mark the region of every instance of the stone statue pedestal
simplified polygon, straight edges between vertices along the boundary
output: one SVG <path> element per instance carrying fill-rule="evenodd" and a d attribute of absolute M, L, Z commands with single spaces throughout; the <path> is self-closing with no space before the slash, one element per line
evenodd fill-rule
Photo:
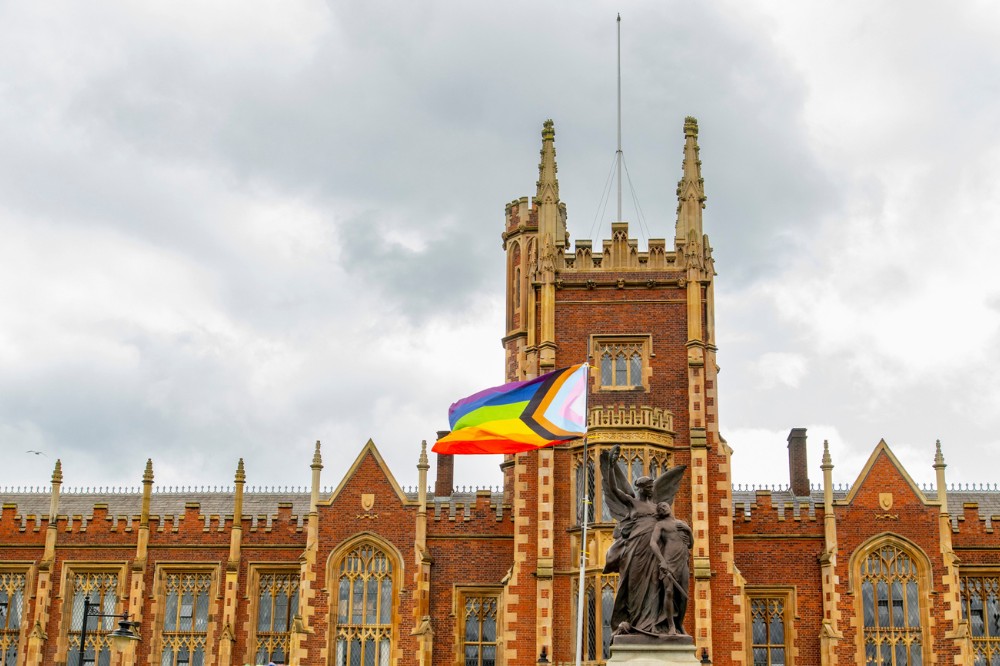
<path fill-rule="evenodd" d="M 696 650 L 691 637 L 668 641 L 656 641 L 645 637 L 617 636 L 611 644 L 611 657 L 607 662 L 608 666 L 662 666 L 666 664 L 698 665 L 700 662 L 696 655 Z"/>

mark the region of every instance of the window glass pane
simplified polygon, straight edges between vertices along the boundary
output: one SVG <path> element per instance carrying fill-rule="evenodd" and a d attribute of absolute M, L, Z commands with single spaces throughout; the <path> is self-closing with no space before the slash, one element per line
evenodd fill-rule
<path fill-rule="evenodd" d="M 190 631 L 192 627 L 193 605 L 193 597 L 190 592 L 186 592 L 181 596 L 179 626 L 179 631 Z"/>
<path fill-rule="evenodd" d="M 259 600 L 258 617 L 258 631 L 270 631 L 272 624 L 272 599 L 269 589 L 262 592 Z"/>
<path fill-rule="evenodd" d="M 892 583 L 891 588 L 892 622 L 892 627 L 905 627 L 903 615 L 904 611 L 902 593 L 903 587 L 902 582 L 897 580 Z"/>
<path fill-rule="evenodd" d="M 363 578 L 358 578 L 354 580 L 352 594 L 352 623 L 358 625 L 362 624 L 363 598 Z"/>
<path fill-rule="evenodd" d="M 207 623 L 209 599 L 207 590 L 201 590 L 197 597 L 194 632 L 203 633 L 207 631 Z"/>
<path fill-rule="evenodd" d="M 380 616 L 379 620 L 380 624 L 387 625 L 391 624 L 392 600 L 392 588 L 391 579 L 387 576 L 381 580 L 380 611 Z"/>
<path fill-rule="evenodd" d="M 161 666 L 173 666 L 173 650 L 169 647 L 165 647 L 161 655 Z M 71 659 L 69 662 L 70 664 L 74 663 Z"/>
<path fill-rule="evenodd" d="M 862 596 L 864 623 L 864 627 L 875 627 L 875 622 L 874 597 L 873 586 L 869 580 L 862 583 Z"/>
<path fill-rule="evenodd" d="M 888 590 L 888 584 L 884 581 L 879 581 L 876 585 L 878 605 L 878 625 L 884 628 L 889 626 Z"/>
<path fill-rule="evenodd" d="M 920 626 L 919 611 L 919 600 L 916 581 L 909 581 L 907 584 L 906 601 L 908 612 L 908 626 L 912 628 L 916 628 Z"/>
<path fill-rule="evenodd" d="M 600 364 L 601 370 L 601 384 L 604 386 L 609 386 L 613 385 L 612 362 L 611 354 L 606 351 L 601 356 Z"/>
<path fill-rule="evenodd" d="M 350 581 L 345 577 L 341 577 L 339 584 L 338 615 L 338 623 L 343 624 L 347 623 L 348 617 L 350 590 Z"/>
<path fill-rule="evenodd" d="M 360 638 L 352 638 L 350 642 L 350 647 L 349 654 L 351 666 L 361 666 L 361 643 Z"/>
<path fill-rule="evenodd" d="M 614 384 L 617 386 L 628 386 L 627 377 L 627 371 L 626 358 L 624 352 L 619 352 L 615 358 L 615 380 Z"/>
<path fill-rule="evenodd" d="M 288 600 L 286 591 L 282 590 L 277 592 L 274 599 L 275 606 L 273 622 L 273 631 L 278 632 L 285 632 L 288 628 L 287 620 L 288 610 Z"/>
<path fill-rule="evenodd" d="M 346 638 L 338 638 L 336 645 L 336 666 L 346 666 L 347 663 L 346 658 Z"/>
<path fill-rule="evenodd" d="M 366 639 L 364 647 L 364 666 L 375 666 L 375 658 L 376 654 L 375 643 L 374 639 Z"/>
<path fill-rule="evenodd" d="M 367 581 L 366 602 L 366 611 L 365 624 L 375 624 L 377 616 L 378 580 L 373 577 Z"/>
<path fill-rule="evenodd" d="M 895 647 L 896 658 L 895 665 L 898 666 L 908 666 L 907 655 L 907 645 L 903 642 L 898 642 Z"/>
<path fill-rule="evenodd" d="M 465 638 L 466 642 L 474 642 L 478 641 L 479 635 L 479 626 L 478 617 L 475 615 L 468 615 L 466 619 L 465 628 Z"/>
<path fill-rule="evenodd" d="M 388 639 L 383 638 L 379 644 L 379 666 L 389 666 L 390 662 L 390 643 Z"/>
<path fill-rule="evenodd" d="M 484 645 L 482 649 L 482 666 L 495 666 L 496 660 L 496 646 L 492 645 Z"/>
<path fill-rule="evenodd" d="M 768 666 L 768 650 L 765 648 L 753 648 L 753 654 L 754 666 Z"/>
<path fill-rule="evenodd" d="M 465 648 L 465 662 L 466 666 L 479 666 L 479 647 L 475 645 L 467 645 Z"/>
<path fill-rule="evenodd" d="M 482 622 L 482 633 L 481 640 L 484 642 L 496 642 L 496 621 L 495 612 L 484 615 Z"/>
<path fill-rule="evenodd" d="M 784 644 L 784 624 L 783 617 L 779 609 L 772 614 L 770 625 L 770 643 L 775 644 Z"/>
<path fill-rule="evenodd" d="M 634 387 L 642 386 L 642 358 L 638 352 L 634 352 L 630 359 L 631 363 L 630 370 L 631 385 Z"/>
<path fill-rule="evenodd" d="M 752 642 L 754 645 L 767 644 L 767 627 L 762 614 L 753 617 L 752 624 Z"/>

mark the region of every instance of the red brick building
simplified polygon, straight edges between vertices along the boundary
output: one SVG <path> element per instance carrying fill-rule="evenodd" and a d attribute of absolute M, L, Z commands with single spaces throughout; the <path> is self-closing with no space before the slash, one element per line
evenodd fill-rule
<path fill-rule="evenodd" d="M 729 447 L 719 433 L 712 252 L 701 222 L 705 199 L 698 155 L 698 123 L 689 117 L 684 123 L 685 143 L 675 236 L 640 247 L 621 221 L 598 249 L 587 239 L 569 248 L 565 206 L 559 199 L 552 123 L 544 124 L 537 194 L 507 204 L 503 236 L 507 262 L 506 373 L 510 382 L 586 360 L 591 364 L 589 439 L 505 458 L 503 493 L 455 491 L 451 459 L 439 456 L 432 493 L 426 449 L 420 453 L 418 488 L 402 490 L 371 441 L 367 443 L 333 492 L 320 493 L 321 453 L 317 443 L 308 491 L 246 491 L 242 460 L 229 490 L 198 491 L 155 488 L 152 462 L 147 464 L 140 491 L 63 491 L 60 466 L 46 492 L 3 491 L 0 518 L 0 666 L 79 663 L 85 598 L 108 614 L 129 611 L 143 640 L 123 656 L 108 649 L 113 620 L 90 618 L 83 663 L 163 665 L 286 663 L 316 666 L 382 666 L 393 664 L 490 666 L 574 661 L 577 619 L 582 622 L 584 663 L 604 662 L 616 576 L 601 573 L 614 526 L 601 498 L 598 453 L 618 444 L 630 480 L 682 463 L 689 467 L 674 510 L 695 532 L 687 630 L 715 664 L 1000 664 L 1000 536 L 993 530 L 1000 508 L 998 489 L 947 489 L 940 445 L 932 461 L 938 477 L 934 489 L 918 488 L 883 441 L 849 488 L 833 487 L 831 452 L 825 447 L 820 487 L 809 486 L 804 429 L 792 429 L 788 440 L 790 486 L 779 491 L 733 489 Z M 590 527 L 582 544 L 584 512 Z M 578 572 L 583 547 L 586 574 Z M 581 593 L 584 618 L 576 618 Z"/>

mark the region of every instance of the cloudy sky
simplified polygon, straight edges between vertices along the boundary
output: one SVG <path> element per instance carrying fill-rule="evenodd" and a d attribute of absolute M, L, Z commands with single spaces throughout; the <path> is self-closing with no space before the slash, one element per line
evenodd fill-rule
<path fill-rule="evenodd" d="M 456 398 L 502 380 L 502 228 L 504 203 L 534 191 L 542 121 L 554 118 L 561 190 L 573 238 L 606 238 L 614 213 L 601 198 L 615 149 L 615 13 L 622 11 L 623 143 L 631 184 L 623 214 L 638 237 L 672 237 L 684 115 L 699 117 L 708 204 L 706 222 L 716 256 L 721 428 L 735 451 L 735 482 L 786 483 L 785 440 L 790 427 L 809 427 L 812 479 L 818 482 L 822 439 L 830 439 L 838 481 L 852 481 L 879 438 L 885 438 L 917 481 L 931 481 L 935 439 L 942 440 L 951 482 L 995 482 L 1000 444 L 1000 8 L 993 2 L 930 3 L 626 2 L 539 3 L 235 1 L 229 2 L 0 2 L 0 486 L 45 484 L 59 456 L 68 486 L 137 485 L 145 459 L 152 456 L 160 484 L 227 484 L 241 455 L 251 484 L 308 484 L 312 442 L 324 441 L 325 485 L 335 485 L 368 437 L 375 441 L 404 485 L 415 483 L 419 443 L 447 425 L 446 408 Z M 458 484 L 499 484 L 496 457 L 461 459 Z"/>

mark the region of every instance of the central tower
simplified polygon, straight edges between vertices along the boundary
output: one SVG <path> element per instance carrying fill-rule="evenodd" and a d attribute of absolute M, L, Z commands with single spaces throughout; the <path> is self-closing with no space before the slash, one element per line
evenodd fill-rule
<path fill-rule="evenodd" d="M 559 198 L 553 122 L 544 122 L 536 196 L 519 198 L 507 205 L 503 238 L 507 262 L 505 358 L 507 382 L 521 380 L 583 361 L 590 362 L 588 447 L 580 440 L 538 451 L 508 456 L 503 465 L 508 498 L 514 507 L 515 554 L 505 597 L 506 657 L 509 663 L 525 663 L 546 648 L 554 661 L 570 661 L 575 649 L 577 595 L 584 594 L 584 660 L 604 660 L 611 637 L 610 614 L 617 577 L 601 573 L 613 530 L 611 514 L 603 505 L 597 460 L 600 451 L 619 443 L 628 478 L 658 474 L 668 466 L 687 464 L 688 480 L 676 498 L 676 514 L 689 521 L 695 534 L 693 573 L 687 631 L 721 663 L 742 663 L 743 610 L 738 602 L 741 582 L 732 560 L 730 450 L 718 433 L 713 283 L 715 274 L 710 244 L 701 222 L 705 199 L 699 154 L 697 121 L 689 116 L 684 122 L 684 150 L 673 245 L 668 248 L 665 238 L 651 239 L 643 251 L 623 220 L 611 224 L 611 235 L 596 251 L 590 240 L 578 240 L 571 250 L 566 226 L 567 208 Z M 586 575 L 579 580 L 580 548 L 586 548 Z M 581 524 L 585 514 L 589 525 L 586 544 L 581 543 Z M 714 635 L 712 627 L 727 627 L 726 635 Z"/>

